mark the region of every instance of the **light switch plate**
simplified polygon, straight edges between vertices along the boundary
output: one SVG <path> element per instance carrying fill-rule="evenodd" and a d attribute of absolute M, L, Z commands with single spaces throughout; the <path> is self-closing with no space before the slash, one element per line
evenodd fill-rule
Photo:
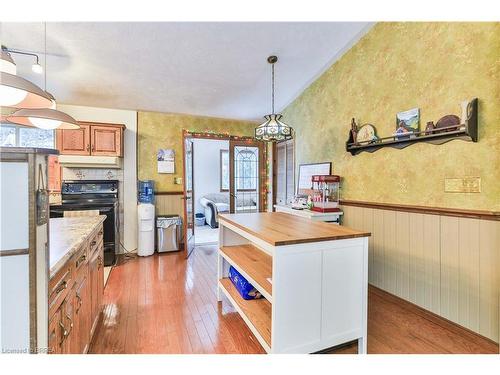
<path fill-rule="evenodd" d="M 481 193 L 481 177 L 465 177 L 463 178 L 445 178 L 444 189 L 445 192 L 454 193 Z"/>
<path fill-rule="evenodd" d="M 178 185 L 182 185 L 182 177 L 174 177 L 174 184 Z"/>

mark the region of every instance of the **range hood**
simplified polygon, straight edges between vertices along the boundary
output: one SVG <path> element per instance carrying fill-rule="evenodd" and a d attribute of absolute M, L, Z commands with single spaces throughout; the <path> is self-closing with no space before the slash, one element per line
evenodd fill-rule
<path fill-rule="evenodd" d="M 59 155 L 59 162 L 62 166 L 67 167 L 90 168 L 114 168 L 118 169 L 122 168 L 121 158 L 112 156 L 91 156 L 69 155 Z"/>

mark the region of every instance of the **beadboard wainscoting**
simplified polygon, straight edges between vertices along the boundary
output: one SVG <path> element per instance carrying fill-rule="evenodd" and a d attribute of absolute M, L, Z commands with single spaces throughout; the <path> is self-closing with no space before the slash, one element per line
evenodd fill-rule
<path fill-rule="evenodd" d="M 179 214 L 183 219 L 183 223 L 185 222 L 184 215 L 184 210 L 182 196 L 183 198 L 183 192 L 169 192 L 167 193 L 156 193 L 155 198 L 155 207 L 156 215 Z"/>
<path fill-rule="evenodd" d="M 500 221 L 402 211 L 400 207 L 396 210 L 343 205 L 343 225 L 373 233 L 369 243 L 369 283 L 495 341 L 499 342 L 499 283 Z"/>

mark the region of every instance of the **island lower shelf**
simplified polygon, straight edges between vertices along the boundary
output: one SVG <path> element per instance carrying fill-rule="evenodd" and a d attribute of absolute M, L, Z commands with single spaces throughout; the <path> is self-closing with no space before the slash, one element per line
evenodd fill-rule
<path fill-rule="evenodd" d="M 272 303 L 272 283 L 269 281 L 272 280 L 272 257 L 256 247 L 250 244 L 243 244 L 245 245 L 227 246 L 222 246 L 220 249 L 220 254 L 248 280 L 255 288 L 259 290 L 264 297 Z"/>
<path fill-rule="evenodd" d="M 272 307 L 270 302 L 263 298 L 252 300 L 246 300 L 242 298 L 229 278 L 223 278 L 219 280 L 219 286 L 225 295 L 244 320 L 251 330 L 267 351 L 270 351 L 271 343 L 271 325 Z"/>

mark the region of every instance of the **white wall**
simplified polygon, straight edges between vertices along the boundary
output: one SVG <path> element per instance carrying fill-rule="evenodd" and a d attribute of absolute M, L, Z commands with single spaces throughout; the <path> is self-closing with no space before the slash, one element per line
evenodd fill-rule
<path fill-rule="evenodd" d="M 194 149 L 194 189 L 195 211 L 197 213 L 204 213 L 204 209 L 199 202 L 199 199 L 204 195 L 212 193 L 220 193 L 220 150 L 229 150 L 229 141 L 223 140 L 193 139 Z M 228 191 L 226 194 L 229 195 Z"/>
<path fill-rule="evenodd" d="M 98 122 L 124 124 L 126 128 L 124 135 L 123 185 L 122 193 L 123 200 L 124 224 L 122 243 L 129 252 L 137 248 L 137 179 L 136 172 L 137 168 L 136 151 L 137 127 L 137 111 L 122 110 L 70 105 L 58 104 L 58 109 L 67 113 L 79 121 Z"/>

